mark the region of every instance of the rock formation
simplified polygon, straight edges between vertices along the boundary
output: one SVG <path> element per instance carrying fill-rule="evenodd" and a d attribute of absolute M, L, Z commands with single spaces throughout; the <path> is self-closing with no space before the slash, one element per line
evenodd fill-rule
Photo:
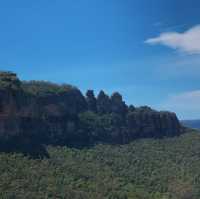
<path fill-rule="evenodd" d="M 97 142 L 120 143 L 126 143 L 138 138 L 154 137 L 159 138 L 166 136 L 175 136 L 181 134 L 181 126 L 175 114 L 170 112 L 159 112 L 147 107 L 142 107 L 136 108 L 132 105 L 128 107 L 122 99 L 122 97 L 119 93 L 115 93 L 110 97 L 101 91 L 96 100 L 92 90 L 89 90 L 86 97 L 75 87 L 68 85 L 59 85 L 48 82 L 38 81 L 23 82 L 18 79 L 17 75 L 11 72 L 0 72 L 0 144 L 2 148 L 8 148 L 12 145 L 25 145 L 29 146 L 41 144 L 72 145 L 84 145 L 93 144 Z"/>

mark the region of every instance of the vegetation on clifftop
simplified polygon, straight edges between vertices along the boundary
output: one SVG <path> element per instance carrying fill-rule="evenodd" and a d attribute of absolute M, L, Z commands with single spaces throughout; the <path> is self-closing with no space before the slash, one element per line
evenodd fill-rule
<path fill-rule="evenodd" d="M 57 94 L 69 91 L 69 90 L 76 89 L 76 88 L 70 85 L 66 84 L 59 85 L 51 82 L 45 81 L 23 81 L 22 83 L 22 87 L 25 92 L 35 95 L 42 95 Z"/>
<path fill-rule="evenodd" d="M 19 88 L 21 85 L 21 83 L 17 76 L 17 74 L 7 71 L 0 71 L 0 90 L 1 88 L 6 89 L 4 88 L 9 89 L 19 89 Z"/>

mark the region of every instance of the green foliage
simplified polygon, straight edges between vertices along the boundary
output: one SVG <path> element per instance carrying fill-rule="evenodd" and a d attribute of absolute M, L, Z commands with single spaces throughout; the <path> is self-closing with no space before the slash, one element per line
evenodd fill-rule
<path fill-rule="evenodd" d="M 109 137 L 111 133 L 112 127 L 111 118 L 109 114 L 105 115 L 99 115 L 93 112 L 89 111 L 79 114 L 80 123 L 81 125 L 80 129 L 86 133 L 88 134 L 88 139 L 92 142 L 90 143 L 101 142 L 99 141 L 104 142 L 109 141 Z"/>
<path fill-rule="evenodd" d="M 6 89 L 4 88 L 8 89 L 12 89 L 15 90 L 20 88 L 21 84 L 21 83 L 16 74 L 11 72 L 5 72 L 1 71 L 3 72 L 0 71 L 0 88 L 3 89 L 1 88 Z"/>
<path fill-rule="evenodd" d="M 66 92 L 73 89 L 77 89 L 76 88 L 72 86 L 67 84 L 63 84 L 61 85 L 46 81 L 23 81 L 22 83 L 22 87 L 25 92 L 35 95 L 41 95 L 56 94 Z"/>
<path fill-rule="evenodd" d="M 5 199 L 9 199 L 13 198 L 20 199 L 24 199 L 28 198 L 35 199 L 53 199 L 57 198 L 62 199 L 140 199 L 200 199 L 200 187 L 200 134 L 195 132 L 191 132 L 174 138 L 167 138 L 159 140 L 149 139 L 138 140 L 126 145 L 117 146 L 100 144 L 88 149 L 76 149 L 64 147 L 47 147 L 51 158 L 47 159 L 30 159 L 21 155 L 0 153 L 0 198 Z"/>

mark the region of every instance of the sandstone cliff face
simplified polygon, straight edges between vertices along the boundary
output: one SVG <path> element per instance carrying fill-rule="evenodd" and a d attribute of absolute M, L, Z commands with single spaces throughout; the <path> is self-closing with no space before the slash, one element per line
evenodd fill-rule
<path fill-rule="evenodd" d="M 68 129 L 69 122 L 74 123 L 77 119 L 77 115 L 81 112 L 85 110 L 86 104 L 85 100 L 81 93 L 78 89 L 70 90 L 64 93 L 44 95 L 45 96 L 35 95 L 31 95 L 30 93 L 26 93 L 23 89 L 14 90 L 9 88 L 5 88 L 0 90 L 0 104 L 1 108 L 0 113 L 0 136 L 6 137 L 7 136 L 16 136 L 20 135 L 27 136 L 35 136 L 40 138 L 42 142 L 48 142 L 49 136 L 55 136 L 55 137 L 63 135 Z"/>
<path fill-rule="evenodd" d="M 78 89 L 70 86 L 60 86 L 43 82 L 20 82 L 15 74 L 11 73 L 0 73 L 0 141 L 4 142 L 8 140 L 16 143 L 16 139 L 27 143 L 53 144 L 70 145 L 83 142 L 86 143 L 102 141 L 112 142 L 125 143 L 137 138 L 172 136 L 181 134 L 181 127 L 175 114 L 168 112 L 158 112 L 148 108 L 128 108 L 118 93 L 112 96 L 111 100 L 106 95 L 106 107 L 108 101 L 115 110 L 113 113 L 111 107 L 108 112 L 100 100 L 101 107 L 105 109 L 104 114 L 96 112 L 92 115 L 93 119 L 88 117 L 87 111 L 89 106 L 86 99 Z M 89 119 L 90 123 L 81 121 L 80 116 L 81 113 L 85 113 L 86 120 Z M 99 130 L 94 124 L 96 121 L 100 126 Z M 100 139 L 102 134 L 106 134 L 105 138 Z M 105 121 L 99 123 L 99 121 Z"/>
<path fill-rule="evenodd" d="M 134 138 L 141 137 L 145 138 L 146 137 L 153 137 L 157 138 L 173 136 L 180 135 L 181 131 L 181 127 L 175 113 L 167 112 L 158 112 L 151 110 L 147 111 L 137 110 L 128 114 L 128 126 L 132 137 Z"/>

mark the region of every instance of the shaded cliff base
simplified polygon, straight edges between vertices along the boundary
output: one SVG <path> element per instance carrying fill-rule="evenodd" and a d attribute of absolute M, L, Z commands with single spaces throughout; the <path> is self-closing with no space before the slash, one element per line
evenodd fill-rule
<path fill-rule="evenodd" d="M 6 140 L 1 139 L 0 142 L 0 152 L 13 154 L 14 153 L 19 153 L 29 157 L 30 158 L 50 158 L 50 155 L 47 149 L 48 149 L 48 145 L 39 143 L 36 140 L 26 139 L 19 137 L 13 137 L 12 139 Z M 81 150 L 84 149 L 86 150 L 91 149 L 97 145 L 102 144 L 107 144 L 115 146 L 119 146 L 122 145 L 118 143 L 104 142 L 95 143 L 84 144 L 81 142 L 75 142 L 71 144 L 59 144 L 59 143 L 52 145 L 49 146 L 54 147 L 62 147 L 67 146 L 67 147 Z M 192 131 L 190 128 L 185 128 L 183 127 L 181 131 L 182 133 L 180 134 L 184 134 L 189 132 Z M 162 137 L 158 138 L 159 137 L 153 139 L 162 141 L 160 140 L 166 139 L 166 137 Z M 167 136 L 170 138 L 177 137 L 180 135 L 174 135 L 172 136 Z M 144 138 L 137 138 L 133 141 L 139 140 L 144 139 Z M 149 138 L 145 138 L 146 140 L 151 139 L 150 136 Z M 132 141 L 125 143 L 126 144 L 132 143 L 130 142 Z M 194 130 L 195 129 L 193 129 L 193 132 L 198 132 Z"/>
<path fill-rule="evenodd" d="M 14 139 L 6 140 L 1 140 L 0 143 L 0 152 L 7 153 L 22 153 L 22 154 L 31 158 L 49 158 L 49 154 L 46 148 L 46 146 L 38 143 L 34 143 L 34 141 L 30 140 L 23 140 L 20 138 L 12 138 Z"/>

